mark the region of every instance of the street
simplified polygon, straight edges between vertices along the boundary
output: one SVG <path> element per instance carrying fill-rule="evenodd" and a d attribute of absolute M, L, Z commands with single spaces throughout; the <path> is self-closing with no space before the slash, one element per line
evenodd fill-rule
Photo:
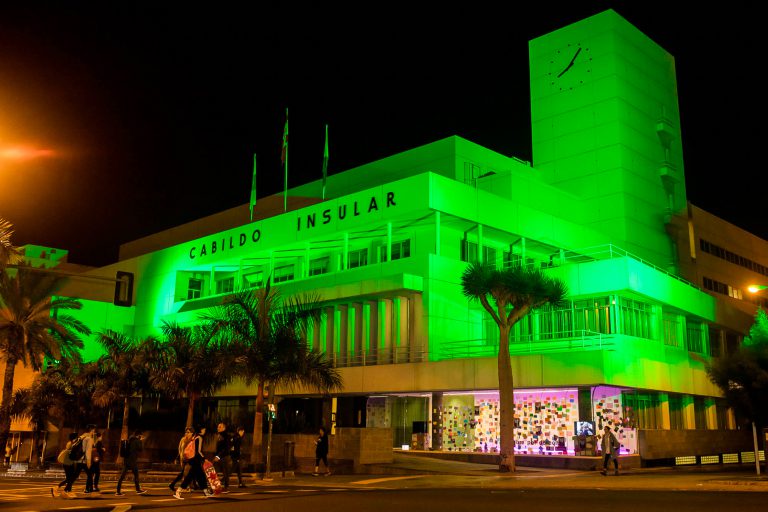
<path fill-rule="evenodd" d="M 10 478 L 0 480 L 0 510 L 11 512 L 70 510 L 94 511 L 163 510 L 167 509 L 234 512 L 255 510 L 272 512 L 287 511 L 323 511 L 344 512 L 375 511 L 389 512 L 430 511 L 477 511 L 479 507 L 503 510 L 570 511 L 620 510 L 624 512 L 636 511 L 671 510 L 678 512 L 712 510 L 765 511 L 765 487 L 708 485 L 685 480 L 685 476 L 672 478 L 662 475 L 645 479 L 648 489 L 642 489 L 644 481 L 629 477 L 625 479 L 563 473 L 562 477 L 526 479 L 503 477 L 476 478 L 429 475 L 382 477 L 354 475 L 314 479 L 306 477 L 258 484 L 207 500 L 199 493 L 187 493 L 183 501 L 173 498 L 165 483 L 148 483 L 143 486 L 151 492 L 137 497 L 131 484 L 124 489 L 126 496 L 119 498 L 114 496 L 114 482 L 104 482 L 102 495 L 68 500 L 50 497 L 51 480 Z M 680 484 L 666 488 L 670 481 L 680 478 Z M 74 489 L 81 490 L 83 482 L 78 482 Z"/>

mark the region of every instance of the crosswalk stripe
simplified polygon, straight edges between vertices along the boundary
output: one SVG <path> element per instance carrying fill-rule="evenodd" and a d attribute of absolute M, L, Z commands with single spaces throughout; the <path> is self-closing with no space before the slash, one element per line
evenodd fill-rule
<path fill-rule="evenodd" d="M 365 485 L 369 484 L 386 482 L 410 479 L 421 478 L 424 476 L 422 475 L 412 475 L 408 476 L 392 477 L 373 479 L 365 480 L 350 482 L 353 484 Z"/>

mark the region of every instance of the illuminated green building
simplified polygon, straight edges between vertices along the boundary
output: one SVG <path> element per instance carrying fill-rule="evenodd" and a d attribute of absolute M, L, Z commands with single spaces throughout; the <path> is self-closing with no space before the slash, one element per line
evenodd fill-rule
<path fill-rule="evenodd" d="M 483 260 L 499 266 L 526 265 L 565 280 L 571 293 L 566 308 L 536 310 L 517 325 L 510 339 L 519 422 L 517 441 L 520 452 L 572 451 L 577 420 L 615 426 L 626 451 L 637 452 L 642 430 L 726 430 L 737 424 L 704 372 L 705 362 L 726 337 L 743 335 L 753 303 L 736 307 L 704 289 L 695 262 L 691 208 L 686 198 L 674 58 L 616 13 L 609 10 L 529 42 L 534 164 L 500 154 L 459 137 L 451 137 L 330 176 L 324 202 L 319 180 L 290 190 L 288 212 L 277 195 L 259 200 L 252 223 L 246 205 L 124 245 L 119 262 L 90 273 L 112 277 L 117 269 L 136 274 L 132 307 L 112 306 L 112 288 L 85 283 L 70 293 L 86 298 L 83 319 L 96 330 L 105 326 L 140 336 L 157 333 L 163 319 L 188 323 L 237 288 L 261 286 L 269 275 L 287 296 L 312 290 L 324 299 L 325 317 L 309 331 L 313 345 L 336 363 L 344 379 L 344 390 L 325 406 L 340 426 L 393 427 L 396 445 L 425 443 L 434 449 L 493 452 L 497 445 L 497 327 L 478 304 L 469 303 L 461 292 L 460 277 L 468 261 Z M 223 393 L 222 403 L 253 396 L 256 389 L 232 388 Z M 765 265 L 766 242 L 758 239 L 746 250 Z M 298 390 L 284 397 L 314 396 Z M 734 239 L 751 235 L 735 228 Z M 424 428 L 426 436 L 411 436 Z"/>

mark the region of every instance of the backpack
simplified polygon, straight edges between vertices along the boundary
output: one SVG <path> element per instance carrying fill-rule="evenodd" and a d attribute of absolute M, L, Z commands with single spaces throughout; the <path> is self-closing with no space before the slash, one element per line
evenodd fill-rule
<path fill-rule="evenodd" d="M 195 436 L 186 446 L 183 451 L 183 456 L 185 460 L 190 460 L 194 458 L 196 454 L 196 441 L 197 437 Z"/>
<path fill-rule="evenodd" d="M 73 441 L 70 447 L 70 452 L 69 457 L 72 461 L 77 462 L 81 461 L 84 456 L 84 452 L 82 444 L 82 439 L 83 438 L 79 437 Z"/>
<path fill-rule="evenodd" d="M 129 440 L 125 439 L 126 440 L 121 440 L 120 445 L 119 452 L 119 456 L 123 458 L 127 458 L 129 454 Z"/>

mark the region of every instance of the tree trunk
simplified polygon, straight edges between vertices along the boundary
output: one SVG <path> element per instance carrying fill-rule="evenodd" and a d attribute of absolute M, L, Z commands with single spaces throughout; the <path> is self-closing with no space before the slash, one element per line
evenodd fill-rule
<path fill-rule="evenodd" d="M 121 433 L 121 438 L 120 436 L 121 441 L 128 439 L 128 422 L 130 406 L 129 405 L 129 397 L 124 397 L 123 415 Z M 119 463 L 120 459 L 119 453 L 116 459 Z"/>
<path fill-rule="evenodd" d="M 499 416 L 500 454 L 501 458 L 499 468 L 500 472 L 515 472 L 515 467 L 514 451 L 515 441 L 514 435 L 515 431 L 514 417 L 515 413 L 514 394 L 514 385 L 509 348 L 509 326 L 499 326 L 500 332 L 498 359 L 498 374 L 500 407 Z"/>
<path fill-rule="evenodd" d="M 251 453 L 250 458 L 252 464 L 259 464 L 262 460 L 262 455 L 263 435 L 262 431 L 263 419 L 264 397 L 263 398 L 264 386 L 263 382 L 259 382 L 257 390 L 256 405 Z"/>
<path fill-rule="evenodd" d="M 195 399 L 194 395 L 189 395 L 188 402 L 188 407 L 186 423 L 186 427 L 193 427 L 193 416 L 195 403 Z"/>
<path fill-rule="evenodd" d="M 11 402 L 13 394 L 13 387 L 15 371 L 17 360 L 14 356 L 8 355 L 6 361 L 6 365 L 4 375 L 2 395 L 2 400 L 0 403 L 0 453 L 4 453 L 5 448 L 10 432 L 11 425 L 10 410 Z"/>

